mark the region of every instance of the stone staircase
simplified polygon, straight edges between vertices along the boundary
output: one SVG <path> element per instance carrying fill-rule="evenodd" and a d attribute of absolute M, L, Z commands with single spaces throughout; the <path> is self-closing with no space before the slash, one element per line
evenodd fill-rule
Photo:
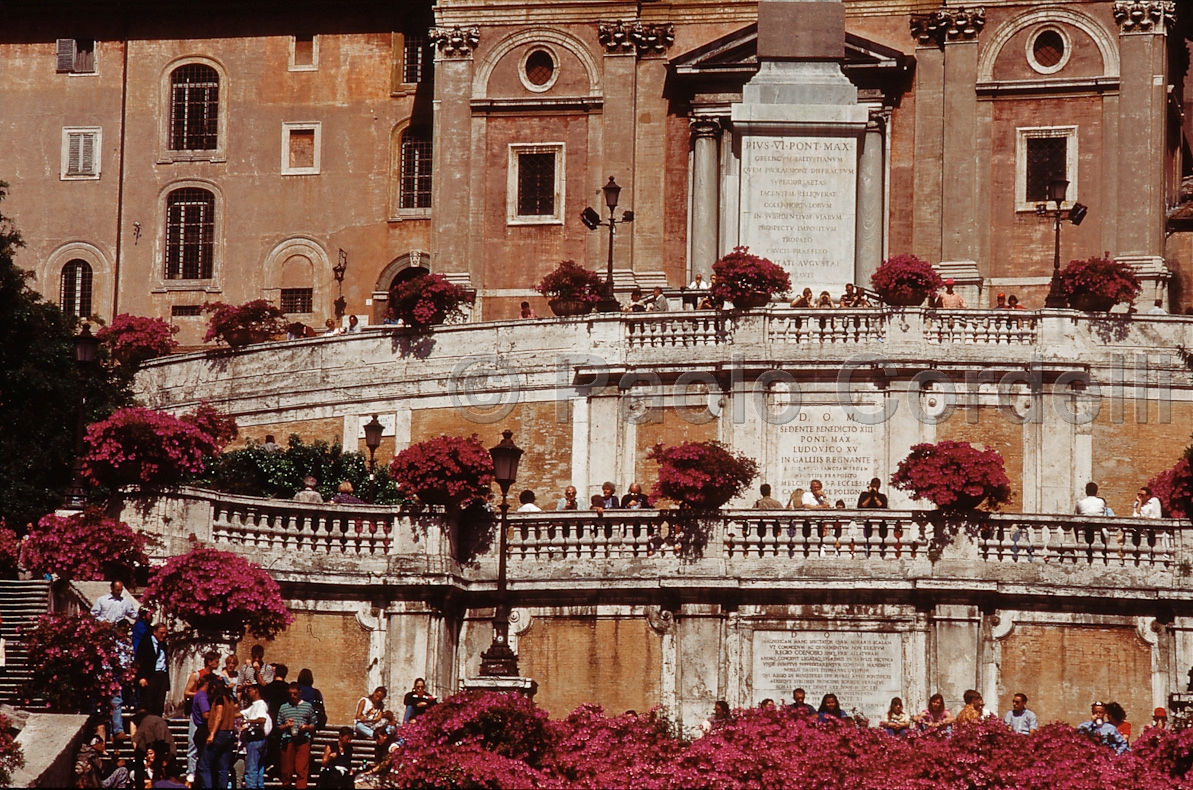
<path fill-rule="evenodd" d="M 50 605 L 50 583 L 42 580 L 31 581 L 0 580 L 0 634 L 6 641 L 6 665 L 0 672 L 0 701 L 28 709 L 44 708 L 35 701 L 28 705 L 21 697 L 22 691 L 30 676 L 25 645 L 19 631 L 37 617 L 48 612 Z"/>

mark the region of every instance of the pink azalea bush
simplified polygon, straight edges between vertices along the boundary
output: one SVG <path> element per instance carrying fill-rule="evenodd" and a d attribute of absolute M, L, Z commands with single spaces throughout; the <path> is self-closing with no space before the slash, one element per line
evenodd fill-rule
<path fill-rule="evenodd" d="M 220 302 L 203 305 L 203 310 L 210 315 L 204 341 L 221 340 L 232 345 L 229 334 L 242 330 L 266 335 L 283 333 L 286 329 L 286 325 L 284 313 L 265 299 L 257 299 L 238 305 L 231 305 Z"/>
<path fill-rule="evenodd" d="M 428 274 L 413 278 L 397 286 L 390 294 L 390 302 L 395 316 L 401 319 L 406 326 L 418 331 L 424 331 L 451 318 L 462 314 L 461 306 L 470 301 L 465 289 L 449 281 L 442 274 Z"/>
<path fill-rule="evenodd" d="M 924 295 L 930 295 L 944 286 L 943 280 L 930 264 L 917 256 L 910 254 L 901 254 L 892 257 L 883 262 L 870 277 L 875 291 L 879 293 L 886 302 L 894 304 L 904 304 Z"/>
<path fill-rule="evenodd" d="M 570 300 L 579 301 L 589 305 L 594 305 L 601 300 L 602 280 L 596 273 L 581 266 L 570 260 L 564 260 L 538 283 L 535 290 L 551 299 Z"/>
<path fill-rule="evenodd" d="M 86 449 L 82 460 L 84 476 L 93 484 L 115 489 L 132 484 L 150 488 L 157 488 L 178 484 L 188 476 L 201 474 L 205 467 L 204 458 L 217 455 L 227 434 L 236 428 L 208 407 L 202 406 L 195 411 L 180 418 L 164 412 L 135 407 L 119 410 L 105 420 L 89 425 L 85 440 Z M 220 436 L 208 434 L 209 429 Z"/>
<path fill-rule="evenodd" d="M 100 509 L 89 509 L 66 517 L 50 514 L 43 517 L 30 531 L 21 553 L 21 565 L 37 574 L 51 573 L 68 580 L 97 581 L 110 579 L 133 580 L 136 568 L 149 565 L 146 550 L 148 539 L 125 523 L 109 517 Z"/>
<path fill-rule="evenodd" d="M 401 729 L 402 743 L 392 755 L 383 786 L 403 788 L 513 787 L 666 790 L 681 788 L 863 790 L 1121 790 L 1191 790 L 1193 784 L 1186 776 L 1193 735 L 1168 731 L 1143 735 L 1134 751 L 1120 756 L 1064 724 L 1048 724 L 1029 736 L 1016 735 L 998 721 L 958 726 L 951 735 L 919 734 L 899 739 L 876 728 L 856 727 L 852 723 L 798 718 L 783 710 L 744 710 L 695 741 L 682 741 L 656 712 L 608 717 L 596 706 L 583 706 L 561 721 L 549 721 L 530 701 L 516 695 L 475 692 L 454 696 Z"/>
<path fill-rule="evenodd" d="M 928 500 L 942 510 L 964 510 L 976 508 L 984 502 L 994 506 L 1009 502 L 1011 497 L 1010 483 L 1002 456 L 994 449 L 979 450 L 966 442 L 942 441 L 935 444 L 924 443 L 913 446 L 908 456 L 900 462 L 895 473 L 891 478 L 891 484 L 898 489 L 911 492 L 913 500 Z"/>
<path fill-rule="evenodd" d="M 1193 512 L 1193 469 L 1188 458 L 1183 458 L 1171 468 L 1155 475 L 1149 480 L 1147 485 L 1155 496 L 1160 499 L 1164 516 L 1171 518 L 1189 518 Z"/>
<path fill-rule="evenodd" d="M 1084 295 L 1106 298 L 1116 303 L 1133 301 L 1141 291 L 1140 283 L 1133 269 L 1129 264 L 1104 257 L 1095 256 L 1087 259 L 1071 261 L 1060 273 L 1061 289 L 1066 298 Z"/>
<path fill-rule="evenodd" d="M 659 444 L 650 450 L 647 457 L 659 463 L 658 479 L 653 490 L 653 495 L 666 497 L 685 507 L 700 510 L 717 509 L 743 492 L 757 474 L 757 464 L 754 460 L 733 453 L 719 442 L 684 442 L 679 445 L 669 447 Z"/>
<path fill-rule="evenodd" d="M 199 629 L 210 630 L 247 631 L 259 639 L 272 639 L 294 620 L 284 602 L 278 585 L 264 569 L 236 554 L 196 545 L 188 553 L 170 558 L 164 565 L 153 570 L 144 591 L 144 599 Z"/>
<path fill-rule="evenodd" d="M 791 289 L 790 277 L 785 270 L 768 259 L 749 253 L 747 247 L 739 246 L 713 264 L 715 277 L 710 292 L 715 301 L 731 301 L 736 305 L 744 297 L 750 294 L 765 294 L 768 298 L 773 295 L 785 296 Z"/>
<path fill-rule="evenodd" d="M 118 670 L 117 639 L 114 625 L 85 614 L 54 613 L 38 617 L 23 635 L 27 646 L 29 668 L 32 674 L 25 690 L 27 698 L 43 698 L 54 712 L 71 713 L 89 712 L 97 705 L 101 710 L 120 689 L 122 681 L 129 680 Z"/>
<path fill-rule="evenodd" d="M 492 459 L 475 434 L 469 438 L 442 436 L 414 444 L 400 452 L 391 462 L 390 475 L 397 481 L 400 493 L 406 497 L 416 496 L 426 504 L 462 507 L 481 498 L 489 492 L 493 477 Z"/>
<path fill-rule="evenodd" d="M 170 354 L 179 344 L 172 338 L 178 331 L 178 327 L 169 324 L 161 318 L 137 316 L 125 313 L 115 317 L 110 325 L 100 329 L 96 334 L 102 345 L 107 348 L 110 358 L 122 366 L 136 366 L 148 360 Z"/>

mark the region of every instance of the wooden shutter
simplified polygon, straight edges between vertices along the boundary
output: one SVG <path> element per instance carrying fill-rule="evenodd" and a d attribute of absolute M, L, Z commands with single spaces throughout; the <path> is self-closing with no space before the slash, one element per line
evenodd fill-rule
<path fill-rule="evenodd" d="M 94 175 L 96 171 L 94 158 L 95 154 L 94 148 L 97 136 L 93 133 L 84 133 L 79 135 L 80 139 L 79 174 L 84 175 Z"/>
<path fill-rule="evenodd" d="M 68 73 L 74 71 L 75 49 L 75 39 L 57 39 L 57 65 L 56 70 L 60 73 Z"/>

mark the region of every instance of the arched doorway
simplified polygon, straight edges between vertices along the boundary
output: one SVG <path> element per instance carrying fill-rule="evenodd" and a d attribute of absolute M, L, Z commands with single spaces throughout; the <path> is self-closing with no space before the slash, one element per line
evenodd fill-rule
<path fill-rule="evenodd" d="M 415 277 L 430 273 L 430 254 L 421 250 L 413 250 L 394 259 L 384 268 L 375 282 L 373 296 L 373 323 L 383 323 L 385 318 L 389 303 L 389 294 L 394 287 Z"/>

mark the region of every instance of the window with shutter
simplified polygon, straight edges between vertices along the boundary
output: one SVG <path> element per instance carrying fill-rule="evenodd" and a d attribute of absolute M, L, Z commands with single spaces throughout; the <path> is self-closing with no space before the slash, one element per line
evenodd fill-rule
<path fill-rule="evenodd" d="M 94 39 L 63 38 L 56 40 L 56 72 L 61 73 L 86 74 L 95 73 L 95 44 Z"/>
<path fill-rule="evenodd" d="M 98 179 L 100 172 L 101 132 L 99 128 L 68 127 L 63 130 L 62 160 L 61 179 Z"/>
<path fill-rule="evenodd" d="M 74 69 L 75 47 L 75 39 L 57 39 L 57 64 L 56 69 L 58 73 L 71 73 Z"/>

